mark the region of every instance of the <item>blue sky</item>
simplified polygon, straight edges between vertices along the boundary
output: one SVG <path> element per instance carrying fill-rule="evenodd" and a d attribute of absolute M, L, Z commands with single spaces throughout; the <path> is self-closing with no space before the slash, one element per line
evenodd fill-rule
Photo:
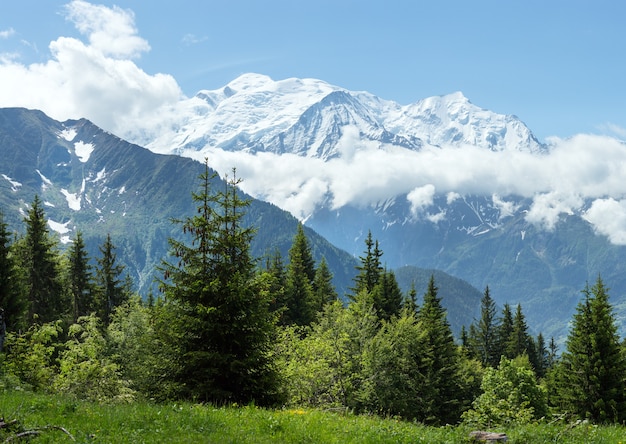
<path fill-rule="evenodd" d="M 217 89 L 244 72 L 267 74 L 276 80 L 292 77 L 313 77 L 350 90 L 365 90 L 404 105 L 432 95 L 462 91 L 474 104 L 502 114 L 514 114 L 521 118 L 542 141 L 550 136 L 568 137 L 578 133 L 598 133 L 626 138 L 626 64 L 626 31 L 623 21 L 626 16 L 626 3 L 615 1 L 451 1 L 253 0 L 203 1 L 123 0 L 94 2 L 93 5 L 117 6 L 131 16 L 134 36 L 143 39 L 146 47 L 113 55 L 118 60 L 126 58 L 151 77 L 158 73 L 170 74 L 185 95 L 191 96 L 201 89 Z M 53 58 L 49 45 L 63 36 L 87 42 L 89 33 L 79 31 L 82 18 L 68 16 L 67 1 L 45 0 L 23 0 L 0 3 L 0 76 L 7 63 L 32 68 Z M 20 89 L 5 82 L 0 89 Z M 6 98 L 0 106 L 10 106 Z"/>

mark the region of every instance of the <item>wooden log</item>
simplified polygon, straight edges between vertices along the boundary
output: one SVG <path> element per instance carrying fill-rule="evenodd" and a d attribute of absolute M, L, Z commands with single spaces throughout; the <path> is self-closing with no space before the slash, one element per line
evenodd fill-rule
<path fill-rule="evenodd" d="M 469 433 L 471 442 L 481 442 L 490 443 L 507 442 L 509 437 L 504 433 L 498 433 L 483 431 L 473 431 Z"/>

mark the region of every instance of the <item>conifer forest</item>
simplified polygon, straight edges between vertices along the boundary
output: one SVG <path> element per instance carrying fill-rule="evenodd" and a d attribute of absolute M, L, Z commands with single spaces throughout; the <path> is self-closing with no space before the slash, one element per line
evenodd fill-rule
<path fill-rule="evenodd" d="M 185 400 L 216 405 L 250 405 L 287 408 L 315 408 L 393 417 L 435 426 L 464 423 L 480 429 L 502 424 L 538 422 L 560 417 L 600 424 L 622 424 L 626 419 L 626 352 L 601 275 L 584 287 L 565 344 L 556 345 L 555 339 L 531 334 L 521 305 L 496 306 L 488 286 L 484 290 L 478 319 L 463 328 L 458 338 L 453 335 L 433 276 L 427 287 L 402 292 L 392 271 L 385 268 L 383 247 L 369 233 L 348 295 L 339 295 L 332 284 L 333 273 L 324 259 L 315 261 L 302 226 L 295 232 L 288 258 L 276 252 L 263 258 L 252 257 L 249 246 L 256 230 L 241 223 L 248 204 L 238 189 L 239 182 L 234 169 L 224 189 L 212 189 L 208 166 L 191 197 L 198 211 L 171 222 L 181 231 L 183 241 L 170 239 L 170 251 L 155 274 L 158 290 L 140 298 L 116 255 L 115 239 L 105 233 L 97 257 L 89 257 L 80 231 L 64 249 L 48 230 L 42 201 L 35 195 L 19 231 L 11 231 L 0 213 L 0 388 L 76 396 L 80 399 L 106 403 Z"/>

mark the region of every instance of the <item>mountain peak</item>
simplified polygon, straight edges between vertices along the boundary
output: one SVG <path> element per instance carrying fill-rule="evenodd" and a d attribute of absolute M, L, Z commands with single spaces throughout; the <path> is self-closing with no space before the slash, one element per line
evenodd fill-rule
<path fill-rule="evenodd" d="M 133 140 L 157 152 L 166 153 L 202 152 L 217 147 L 230 151 L 244 150 L 248 152 L 269 151 L 279 154 L 288 152 L 317 157 L 333 153 L 346 125 L 354 126 L 362 139 L 409 149 L 419 149 L 424 143 L 436 146 L 455 145 L 471 145 L 492 150 L 541 151 L 542 146 L 523 123 L 513 116 L 502 115 L 477 107 L 460 91 L 445 95 L 426 98 L 404 107 L 395 102 L 381 99 L 367 92 L 354 92 L 313 78 L 288 78 L 276 81 L 264 74 L 246 73 L 236 78 L 220 89 L 200 91 L 195 97 L 179 104 L 175 113 L 177 122 L 159 127 L 156 134 L 148 140 Z M 311 148 L 323 145 L 327 148 L 321 150 Z M 324 130 L 330 130 L 333 134 L 322 134 Z"/>

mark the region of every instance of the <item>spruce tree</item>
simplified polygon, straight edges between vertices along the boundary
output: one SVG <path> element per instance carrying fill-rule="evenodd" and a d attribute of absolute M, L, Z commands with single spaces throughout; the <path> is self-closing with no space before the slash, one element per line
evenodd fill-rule
<path fill-rule="evenodd" d="M 425 338 L 425 347 L 424 351 L 430 360 L 426 375 L 429 391 L 422 400 L 426 414 L 423 420 L 430 423 L 452 424 L 458 421 L 460 414 L 461 401 L 458 397 L 460 392 L 460 383 L 457 377 L 459 370 L 459 360 L 458 349 L 455 343 L 451 329 L 446 317 L 446 313 L 441 304 L 441 300 L 438 295 L 438 289 L 435 284 L 434 276 L 431 275 L 423 303 L 418 313 L 417 318 L 424 330 Z"/>
<path fill-rule="evenodd" d="M 324 257 L 323 256 L 316 270 L 315 279 L 314 277 L 313 286 L 315 306 L 315 311 L 320 312 L 326 304 L 334 302 L 338 299 L 338 295 L 333 284 L 333 276 Z"/>
<path fill-rule="evenodd" d="M 28 324 L 49 322 L 59 319 L 67 308 L 63 299 L 63 291 L 59 269 L 59 256 L 55 248 L 56 244 L 50 236 L 40 198 L 36 195 L 26 218 L 26 234 L 24 238 L 23 251 L 19 253 L 24 279 L 28 305 L 27 320 Z"/>
<path fill-rule="evenodd" d="M 506 350 L 506 354 L 514 358 L 526 354 L 529 356 L 530 363 L 535 365 L 535 363 L 531 356 L 533 351 L 530 337 L 528 333 L 528 327 L 520 304 L 518 304 L 516 310 L 513 320 L 513 329 L 510 335 Z"/>
<path fill-rule="evenodd" d="M 278 323 L 281 325 L 287 325 L 288 319 L 285 317 L 288 303 L 286 299 L 285 289 L 287 278 L 286 271 L 280 251 L 276 250 L 273 254 L 266 259 L 265 271 L 268 273 L 270 282 L 268 290 L 271 297 L 270 304 L 270 311 L 277 314 L 278 318 Z"/>
<path fill-rule="evenodd" d="M 599 275 L 596 284 L 591 288 L 587 285 L 583 291 L 584 298 L 578 305 L 573 320 L 573 324 L 566 341 L 566 350 L 563 354 L 561 363 L 562 367 L 558 373 L 560 380 L 558 391 L 562 406 L 571 412 L 597 423 L 615 422 L 620 423 L 626 419 L 626 407 L 624 393 L 624 376 L 626 372 L 626 363 L 620 345 L 615 317 L 609 301 L 608 290 Z"/>
<path fill-rule="evenodd" d="M 69 289 L 72 305 L 72 314 L 73 322 L 76 323 L 79 317 L 87 315 L 96 309 L 94 297 L 94 290 L 92 270 L 83 239 L 82 233 L 78 231 L 69 250 L 69 267 L 68 274 Z"/>
<path fill-rule="evenodd" d="M 313 286 L 313 282 L 315 278 L 315 269 L 310 247 L 301 224 L 299 224 L 296 235 L 294 237 L 292 245 L 289 251 L 289 263 L 287 267 L 287 272 L 285 292 L 285 296 L 287 303 L 287 309 L 285 316 L 289 324 L 304 325 L 308 325 L 313 322 L 319 305 L 315 300 L 315 296 Z"/>
<path fill-rule="evenodd" d="M 0 307 L 2 318 L 4 325 L 4 330 L 9 331 L 14 331 L 23 326 L 26 304 L 19 290 L 14 258 L 12 253 L 11 234 L 8 229 L 8 225 L 4 222 L 4 215 L 0 210 Z"/>
<path fill-rule="evenodd" d="M 108 325 L 112 313 L 114 308 L 127 301 L 130 295 L 126 291 L 125 283 L 122 279 L 122 274 L 125 267 L 117 262 L 116 248 L 112 242 L 110 234 L 107 234 L 105 241 L 99 248 L 102 257 L 97 258 L 96 277 L 97 304 L 98 308 L 97 311 L 104 325 Z"/>
<path fill-rule="evenodd" d="M 415 287 L 415 282 L 411 281 L 411 286 L 403 305 L 407 309 L 409 313 L 417 314 L 418 310 L 417 295 L 417 291 Z"/>
<path fill-rule="evenodd" d="M 378 283 L 382 274 L 383 270 L 381 263 L 381 258 L 383 254 L 379 247 L 378 241 L 373 240 L 371 231 L 369 231 L 365 242 L 366 246 L 365 255 L 360 257 L 360 264 L 356 268 L 358 273 L 354 280 L 356 285 L 351 289 L 353 295 L 349 296 L 353 299 L 357 295 L 363 291 L 372 292 L 374 288 Z"/>
<path fill-rule="evenodd" d="M 513 323 L 513 315 L 511 310 L 511 306 L 506 302 L 503 307 L 501 321 L 498 330 L 498 347 L 496 353 L 509 359 L 513 359 L 515 356 L 510 353 L 510 348 L 509 344 L 514 330 Z"/>
<path fill-rule="evenodd" d="M 473 355 L 478 357 L 478 358 L 484 366 L 497 367 L 500 361 L 500 350 L 498 346 L 498 330 L 500 326 L 496 316 L 496 305 L 490 294 L 489 288 L 487 285 L 481 300 L 481 317 L 475 327 L 470 329 L 471 333 L 469 340 L 474 351 Z"/>
<path fill-rule="evenodd" d="M 387 320 L 399 314 L 402 307 L 403 297 L 402 293 L 393 272 L 385 269 L 381 274 L 378 282 L 374 287 L 372 291 L 374 306 L 380 319 Z"/>
<path fill-rule="evenodd" d="M 200 176 L 200 191 L 192 194 L 193 201 L 198 205 L 196 215 L 177 222 L 188 236 L 188 242 L 169 239 L 174 263 L 164 261 L 161 268 L 164 278 L 160 285 L 166 296 L 166 305 L 171 317 L 171 346 L 179 352 L 173 359 L 177 365 L 174 378 L 184 396 L 205 402 L 246 404 L 252 402 L 262 405 L 272 404 L 278 400 L 277 376 L 270 353 L 275 332 L 274 318 L 269 309 L 269 296 L 260 289 L 255 271 L 256 265 L 250 254 L 250 244 L 255 230 L 241 226 L 244 211 L 249 202 L 241 198 L 238 189 L 239 181 L 234 174 L 227 182 L 223 192 L 213 192 L 211 182 L 214 177 L 205 162 L 205 170 Z"/>

